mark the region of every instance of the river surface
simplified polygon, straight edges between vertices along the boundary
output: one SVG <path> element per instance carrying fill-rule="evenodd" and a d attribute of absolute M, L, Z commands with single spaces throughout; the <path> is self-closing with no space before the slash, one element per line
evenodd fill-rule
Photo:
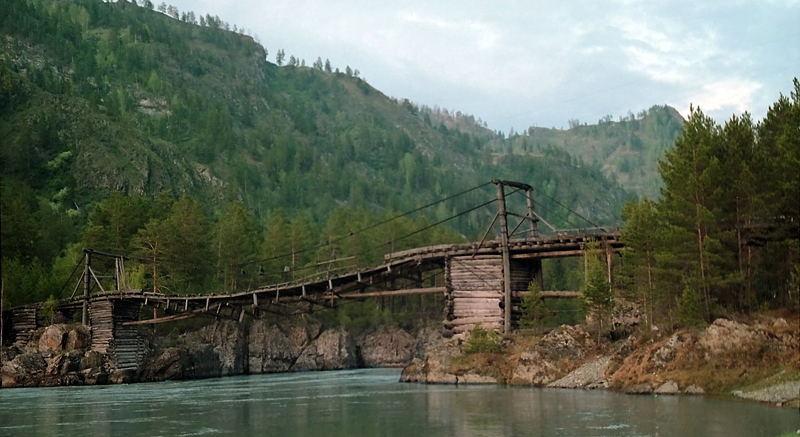
<path fill-rule="evenodd" d="M 776 409 L 757 405 L 688 397 L 622 395 L 609 392 L 480 386 L 425 385 L 399 383 L 400 370 L 360 369 L 362 370 L 258 375 L 205 380 L 93 387 L 71 387 L 0 390 L 0 436 L 105 436 L 253 435 L 274 436 L 564 436 L 775 436 L 800 429 L 800 415 L 797 410 Z"/>

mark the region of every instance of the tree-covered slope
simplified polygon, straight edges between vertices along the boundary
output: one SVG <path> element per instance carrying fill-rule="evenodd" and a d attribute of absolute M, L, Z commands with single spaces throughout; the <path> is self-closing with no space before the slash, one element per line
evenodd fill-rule
<path fill-rule="evenodd" d="M 411 210 L 495 179 L 520 180 L 535 186 L 538 211 L 551 223 L 564 229 L 589 225 L 579 215 L 604 225 L 616 223 L 621 205 L 632 195 L 605 177 L 599 164 L 584 164 L 564 150 L 552 147 L 535 154 L 510 153 L 493 145 L 504 139 L 467 118 L 461 125 L 443 123 L 418 105 L 388 97 L 365 82 L 348 65 L 344 73 L 316 62 L 311 68 L 296 60 L 280 66 L 267 61 L 267 51 L 250 37 L 231 31 L 218 17 L 185 15 L 179 20 L 136 3 L 92 0 L 10 0 L 0 3 L 0 149 L 3 277 L 15 303 L 63 296 L 64 286 L 83 246 L 139 256 L 126 266 L 139 283 L 175 291 L 221 291 L 253 286 L 253 277 L 239 277 L 259 260 L 260 281 L 279 280 L 286 265 L 299 269 L 333 258 L 357 256 L 360 264 L 381 260 L 382 250 L 481 237 L 496 211 L 492 205 L 463 214 L 495 196 L 492 187 L 475 190 L 351 242 L 332 247 L 331 241 L 401 212 Z M 416 234 L 414 229 L 453 218 L 445 223 L 450 229 Z M 408 233 L 416 237 L 399 243 L 395 239 Z M 289 253 L 289 260 L 274 258 Z"/>

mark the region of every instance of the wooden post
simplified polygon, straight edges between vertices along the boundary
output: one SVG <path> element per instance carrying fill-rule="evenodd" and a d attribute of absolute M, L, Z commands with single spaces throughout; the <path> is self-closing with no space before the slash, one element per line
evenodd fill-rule
<path fill-rule="evenodd" d="M 503 270 L 504 304 L 504 332 L 507 334 L 511 332 L 511 311 L 512 307 L 510 259 L 508 235 L 507 215 L 505 199 L 504 186 L 501 181 L 496 181 L 497 188 L 498 204 L 499 211 L 498 216 L 500 220 Z"/>
<path fill-rule="evenodd" d="M 539 238 L 538 229 L 538 217 L 535 215 L 532 188 L 528 188 L 526 191 L 526 198 L 527 202 L 528 214 L 530 218 L 530 222 L 531 238 Z"/>
<path fill-rule="evenodd" d="M 87 327 L 89 323 L 89 310 L 90 280 L 90 269 L 91 255 L 88 250 L 84 250 L 85 257 L 84 282 L 84 297 L 82 309 L 82 324 Z"/>
<path fill-rule="evenodd" d="M 4 303 L 4 278 L 0 278 L 0 348 L 2 348 L 3 337 L 4 331 L 4 321 L 3 317 Z M 0 353 L 0 365 L 2 365 L 2 359 Z"/>
<path fill-rule="evenodd" d="M 526 191 L 526 196 L 528 212 L 528 215 L 530 219 L 530 228 L 531 234 L 530 238 L 537 239 L 539 238 L 538 227 L 538 218 L 535 213 L 534 206 L 533 190 L 530 186 Z M 543 279 L 543 274 L 542 259 L 532 259 L 533 278 L 538 284 L 540 290 L 544 290 Z"/>

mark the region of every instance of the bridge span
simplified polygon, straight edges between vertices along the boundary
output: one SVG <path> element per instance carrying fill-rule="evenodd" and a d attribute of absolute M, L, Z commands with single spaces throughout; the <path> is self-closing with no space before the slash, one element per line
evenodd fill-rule
<path fill-rule="evenodd" d="M 109 354 L 119 369 L 136 368 L 149 352 L 147 343 L 139 332 L 138 325 L 160 323 L 201 316 L 242 321 L 246 317 L 259 318 L 268 313 L 286 314 L 307 311 L 316 306 L 333 307 L 342 299 L 363 299 L 375 297 L 440 294 L 445 297 L 444 320 L 445 336 L 469 331 L 478 324 L 490 329 L 508 332 L 517 327 L 522 299 L 532 281 L 536 281 L 543 290 L 542 259 L 583 256 L 589 248 L 605 251 L 610 276 L 612 255 L 622 248 L 619 233 L 602 230 L 572 234 L 561 232 L 554 236 L 540 237 L 536 226 L 539 216 L 534 212 L 530 185 L 497 181 L 500 210 L 494 220 L 500 222 L 500 239 L 470 243 L 438 245 L 385 254 L 383 262 L 376 266 L 337 273 L 327 273 L 292 281 L 225 294 L 198 294 L 188 295 L 166 294 L 127 287 L 124 275 L 123 256 L 87 250 L 83 278 L 84 294 L 60 301 L 57 306 L 64 312 L 83 312 L 83 324 L 91 325 L 92 349 Z M 528 191 L 528 210 L 514 230 L 509 233 L 504 188 L 508 186 Z M 12 328 L 17 340 L 27 340 L 37 327 L 37 315 L 42 303 L 12 309 Z M 105 291 L 90 267 L 92 255 L 113 256 L 117 267 L 113 290 Z M 140 321 L 142 305 L 159 309 L 164 316 Z M 578 292 L 542 291 L 543 298 L 575 298 Z M 530 222 L 530 236 L 526 238 L 511 238 L 524 221 Z M 100 291 L 89 293 L 93 279 Z"/>

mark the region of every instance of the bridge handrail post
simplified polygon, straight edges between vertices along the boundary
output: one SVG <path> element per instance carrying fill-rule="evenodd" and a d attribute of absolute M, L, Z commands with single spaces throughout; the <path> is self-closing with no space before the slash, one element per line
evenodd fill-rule
<path fill-rule="evenodd" d="M 83 279 L 84 284 L 84 292 L 82 310 L 82 323 L 85 327 L 89 325 L 89 311 L 88 304 L 89 306 L 90 286 L 90 271 L 91 255 L 90 250 L 84 249 L 84 259 L 85 263 Z"/>

